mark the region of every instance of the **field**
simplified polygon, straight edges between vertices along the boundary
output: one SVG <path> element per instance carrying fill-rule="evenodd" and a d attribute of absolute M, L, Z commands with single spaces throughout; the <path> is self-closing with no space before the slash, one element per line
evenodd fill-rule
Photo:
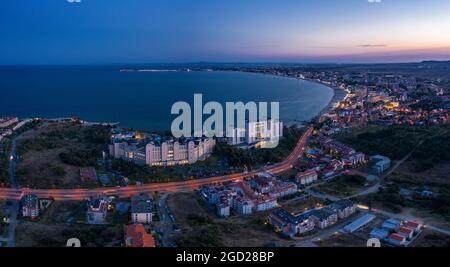
<path fill-rule="evenodd" d="M 211 247 L 215 246 L 236 247 L 252 247 L 275 246 L 289 246 L 294 244 L 293 241 L 284 239 L 280 237 L 271 230 L 270 227 L 264 224 L 269 213 L 260 213 L 249 216 L 233 215 L 227 219 L 219 218 L 214 211 L 194 193 L 181 193 L 169 196 L 168 204 L 182 230 L 182 232 L 174 237 L 174 241 L 180 246 L 193 247 Z"/>
<path fill-rule="evenodd" d="M 322 247 L 367 247 L 367 241 L 370 237 L 370 233 L 374 227 L 375 228 L 380 227 L 384 221 L 389 218 L 383 216 L 377 215 L 375 219 L 357 231 L 353 233 L 345 233 L 337 232 L 330 236 L 324 239 L 314 242 L 317 246 Z M 359 217 L 353 218 L 355 219 Z"/>
<path fill-rule="evenodd" d="M 78 238 L 81 242 L 82 246 L 91 247 L 117 246 L 121 245 L 123 238 L 123 225 L 106 225 L 96 226 L 84 224 L 85 214 L 85 202 L 53 202 L 50 206 L 42 215 L 38 221 L 34 222 L 25 221 L 19 224 L 16 229 L 16 245 L 19 247 L 64 247 L 69 238 Z"/>
<path fill-rule="evenodd" d="M 319 185 L 314 188 L 319 191 L 331 195 L 338 197 L 347 197 L 355 194 L 366 188 L 370 187 L 372 183 L 368 183 L 365 178 L 360 176 L 346 175 L 342 175 L 329 182 Z"/>
<path fill-rule="evenodd" d="M 283 201 L 279 201 L 279 203 L 282 207 L 284 209 L 294 214 L 299 214 L 312 209 L 322 206 L 326 205 L 326 203 L 321 199 L 313 197 L 309 197 L 305 199 L 301 199 L 297 200 L 297 199 Z"/>
<path fill-rule="evenodd" d="M 94 166 L 96 159 L 101 158 L 102 146 L 108 142 L 109 130 L 107 127 L 93 126 L 87 127 L 73 123 L 44 123 L 36 129 L 24 133 L 18 141 L 17 146 L 18 153 L 22 158 L 17 167 L 17 173 L 19 184 L 35 188 L 60 188 L 91 187 L 98 184 L 86 184 L 82 183 L 79 175 L 79 167 Z"/>
<path fill-rule="evenodd" d="M 428 230 L 424 230 L 424 232 L 412 243 L 412 247 L 450 247 L 450 236 L 446 235 L 436 232 Z"/>

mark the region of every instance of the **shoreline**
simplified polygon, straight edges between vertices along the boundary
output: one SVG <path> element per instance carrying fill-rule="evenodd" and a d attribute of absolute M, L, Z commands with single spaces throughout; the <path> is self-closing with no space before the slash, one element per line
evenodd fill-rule
<path fill-rule="evenodd" d="M 335 109 L 335 106 L 347 98 L 348 94 L 345 90 L 319 81 L 305 78 L 301 78 L 283 75 L 268 73 L 257 72 L 241 70 L 242 71 L 236 70 L 212 70 L 215 71 L 237 72 L 248 73 L 252 73 L 256 74 L 269 75 L 273 76 L 305 81 L 315 83 L 326 87 L 332 91 L 333 95 L 327 105 L 308 121 L 300 121 L 296 120 L 283 123 L 288 127 L 293 127 L 291 126 L 300 127 L 305 127 L 304 123 L 311 123 L 318 120 L 321 116 L 325 114 L 330 112 Z"/>
<path fill-rule="evenodd" d="M 277 77 L 284 78 L 299 80 L 315 83 L 323 86 L 331 90 L 333 95 L 328 103 L 318 112 L 310 118 L 306 120 L 300 120 L 295 118 L 289 121 L 285 121 L 284 124 L 288 127 L 296 127 L 301 128 L 308 124 L 312 123 L 317 120 L 324 114 L 333 110 L 338 103 L 344 100 L 347 96 L 344 89 L 339 88 L 316 80 L 295 77 L 286 75 L 282 75 L 271 73 L 256 72 L 252 71 L 238 70 L 219 70 L 221 69 L 213 70 L 209 69 L 205 70 L 192 70 L 190 71 L 211 72 L 222 72 L 251 73 L 256 74 L 269 75 Z M 84 124 L 101 125 L 117 126 L 127 128 L 129 127 L 125 126 L 120 122 L 88 122 L 83 120 L 79 118 L 81 122 L 86 123 Z M 67 120 L 73 119 L 73 117 L 47 118 L 43 117 L 40 119 L 52 121 Z M 152 132 L 159 130 L 145 129 L 147 131 Z M 178 70 L 170 70 L 173 71 L 186 71 L 183 69 Z M 128 71 L 122 69 L 119 71 Z"/>

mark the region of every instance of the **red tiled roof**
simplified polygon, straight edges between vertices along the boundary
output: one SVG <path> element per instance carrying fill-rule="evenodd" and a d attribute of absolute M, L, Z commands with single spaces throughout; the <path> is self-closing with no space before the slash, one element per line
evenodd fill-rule
<path fill-rule="evenodd" d="M 312 175 L 316 175 L 318 173 L 313 169 L 309 169 L 311 170 L 308 170 L 304 172 L 299 172 L 297 175 L 297 177 L 306 176 Z"/>
<path fill-rule="evenodd" d="M 414 230 L 410 228 L 406 227 L 400 227 L 399 230 L 399 232 L 403 233 L 410 234 L 413 232 L 414 232 Z"/>
<path fill-rule="evenodd" d="M 404 223 L 405 224 L 402 224 L 406 226 L 414 229 L 419 227 L 420 225 L 419 223 L 411 221 L 408 221 Z"/>
<path fill-rule="evenodd" d="M 155 241 L 154 237 L 150 234 L 147 233 L 143 225 L 141 224 L 137 224 L 135 225 L 129 225 L 125 226 L 125 240 L 126 246 L 131 247 L 155 247 Z"/>
<path fill-rule="evenodd" d="M 400 241 L 402 242 L 403 241 L 406 239 L 405 237 L 395 233 L 392 234 L 388 237 L 393 240 Z"/>

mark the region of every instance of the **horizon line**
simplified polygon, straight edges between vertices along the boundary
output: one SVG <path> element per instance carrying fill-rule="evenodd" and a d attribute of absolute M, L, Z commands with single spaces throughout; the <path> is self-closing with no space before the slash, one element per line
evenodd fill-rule
<path fill-rule="evenodd" d="M 385 62 L 332 62 L 334 61 L 326 62 L 300 62 L 302 61 L 295 62 L 287 61 L 281 62 L 277 61 L 257 62 L 248 61 L 248 62 L 243 61 L 239 62 L 228 61 L 209 61 L 175 62 L 151 62 L 133 63 L 129 62 L 119 63 L 22 63 L 18 64 L 14 63 L 0 63 L 0 67 L 17 66 L 113 66 L 124 65 L 122 66 L 131 65 L 182 65 L 205 64 L 218 64 L 239 65 L 252 64 L 257 65 L 272 64 L 293 65 L 297 64 L 304 65 L 368 65 L 384 65 L 407 64 L 418 64 L 426 62 L 435 62 L 439 63 L 450 62 L 450 59 L 446 60 L 437 60 L 429 59 L 431 60 L 411 61 Z"/>

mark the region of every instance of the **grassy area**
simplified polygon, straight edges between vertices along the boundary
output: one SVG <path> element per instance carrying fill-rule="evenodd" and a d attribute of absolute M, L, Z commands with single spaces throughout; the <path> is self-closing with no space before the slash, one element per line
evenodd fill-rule
<path fill-rule="evenodd" d="M 212 209 L 194 193 L 181 193 L 170 196 L 168 200 L 168 204 L 182 230 L 182 232 L 174 237 L 174 241 L 180 246 L 193 247 L 212 247 L 216 246 L 235 247 L 258 247 L 279 245 L 282 246 L 288 246 L 294 243 L 292 240 L 283 239 L 275 234 L 264 222 L 267 219 L 268 213 L 260 213 L 249 216 L 232 215 L 229 219 L 219 218 Z"/>
<path fill-rule="evenodd" d="M 205 178 L 218 175 L 226 175 L 238 170 L 230 169 L 214 155 L 203 161 L 199 161 L 194 164 L 169 167 L 161 167 L 139 166 L 131 162 L 123 160 L 113 160 L 112 164 L 112 168 L 126 176 L 133 182 L 139 181 L 145 183 L 172 182 L 200 178 Z"/>
<path fill-rule="evenodd" d="M 80 240 L 83 247 L 103 247 L 118 246 L 122 243 L 123 237 L 123 226 L 103 226 L 81 225 L 70 226 L 64 225 L 49 225 L 33 222 L 25 222 L 17 226 L 16 231 L 16 247 L 62 247 L 66 246 L 67 240 L 71 238 L 77 238 Z"/>
<path fill-rule="evenodd" d="M 413 242 L 412 247 L 450 247 L 450 236 L 446 235 L 436 232 L 428 230 L 426 230 Z"/>
<path fill-rule="evenodd" d="M 319 191 L 338 197 L 347 197 L 353 195 L 357 193 L 363 189 L 372 185 L 368 182 L 367 182 L 365 177 L 353 175 L 342 175 L 337 177 L 333 180 L 329 182 L 314 187 Z"/>
<path fill-rule="evenodd" d="M 18 181 L 21 185 L 37 188 L 62 188 L 89 187 L 99 185 L 86 184 L 82 183 L 79 174 L 80 167 L 90 166 L 94 166 L 96 159 L 101 158 L 103 146 L 109 141 L 110 128 L 99 126 L 91 126 L 87 127 L 74 123 L 44 123 L 38 127 L 23 134 L 21 138 L 17 141 L 17 148 L 18 152 L 23 158 L 18 165 L 17 170 Z"/>
<path fill-rule="evenodd" d="M 367 241 L 367 239 L 364 239 L 352 234 L 347 234 L 339 233 L 340 232 L 336 233 L 326 239 L 314 242 L 317 246 L 322 247 L 366 247 Z"/>

